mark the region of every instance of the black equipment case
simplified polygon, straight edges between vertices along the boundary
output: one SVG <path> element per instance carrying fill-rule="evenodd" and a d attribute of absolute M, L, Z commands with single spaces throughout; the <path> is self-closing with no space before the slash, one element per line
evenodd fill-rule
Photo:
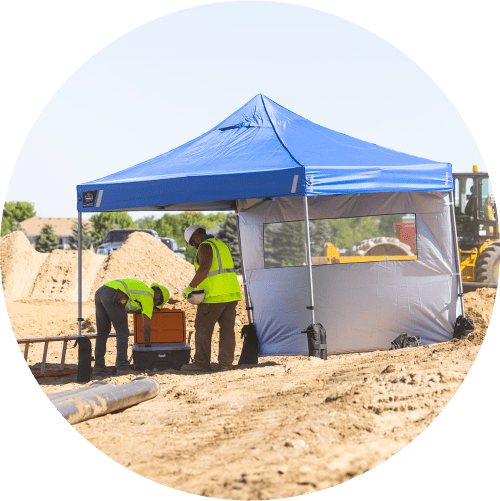
<path fill-rule="evenodd" d="M 190 345 L 183 343 L 166 343 L 161 344 L 154 344 L 150 347 L 145 347 L 145 345 L 132 345 L 133 365 L 133 370 L 151 370 L 180 369 L 182 365 L 189 363 L 191 350 Z"/>

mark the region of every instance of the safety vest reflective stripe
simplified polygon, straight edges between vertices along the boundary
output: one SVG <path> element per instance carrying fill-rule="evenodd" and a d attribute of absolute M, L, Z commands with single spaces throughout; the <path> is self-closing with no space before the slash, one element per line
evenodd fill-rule
<path fill-rule="evenodd" d="M 213 245 L 212 247 L 215 251 L 217 259 L 218 265 L 218 270 L 215 270 L 209 273 L 208 277 L 216 276 L 215 275 L 223 273 L 235 273 L 235 269 L 233 268 L 229 268 L 223 269 L 222 266 L 222 262 L 219 249 L 218 249 L 217 245 Z"/>
<path fill-rule="evenodd" d="M 227 273 L 235 273 L 235 269 L 233 268 L 229 268 L 225 269 L 221 269 L 210 272 L 207 276 L 210 277 L 220 274 Z"/>
<path fill-rule="evenodd" d="M 154 298 L 153 294 L 147 291 L 137 290 L 132 289 L 132 290 L 129 289 L 126 283 L 120 280 L 114 280 L 117 282 L 123 285 L 127 294 L 130 296 L 132 294 L 148 296 L 152 298 Z"/>

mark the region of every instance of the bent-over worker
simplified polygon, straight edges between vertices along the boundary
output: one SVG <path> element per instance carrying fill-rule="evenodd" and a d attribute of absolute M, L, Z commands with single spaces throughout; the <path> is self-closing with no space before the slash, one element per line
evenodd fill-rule
<path fill-rule="evenodd" d="M 197 253 L 194 263 L 196 273 L 192 281 L 182 294 L 185 299 L 196 289 L 206 291 L 205 297 L 202 303 L 198 305 L 195 321 L 195 354 L 193 363 L 182 366 L 181 371 L 210 371 L 211 351 L 211 344 L 213 332 L 216 322 L 220 327 L 219 350 L 218 354 L 219 370 L 230 370 L 233 362 L 236 341 L 234 327 L 235 323 L 237 302 L 242 299 L 239 284 L 230 251 L 226 244 L 206 233 L 205 226 L 190 225 L 185 231 L 184 236 L 187 243 L 197 248 Z"/>
<path fill-rule="evenodd" d="M 179 301 L 170 298 L 170 294 L 167 288 L 156 283 L 152 283 L 150 287 L 138 280 L 130 279 L 109 281 L 96 291 L 95 298 L 96 319 L 97 331 L 95 349 L 95 360 L 94 373 L 111 373 L 115 371 L 105 366 L 106 343 L 113 323 L 116 333 L 116 347 L 117 351 L 115 366 L 118 374 L 123 373 L 129 369 L 128 354 L 128 344 L 129 332 L 127 312 L 141 312 L 143 319 L 143 335 L 146 346 L 150 345 L 151 331 L 151 319 L 154 308 L 160 309 L 165 303 L 174 304 Z"/>

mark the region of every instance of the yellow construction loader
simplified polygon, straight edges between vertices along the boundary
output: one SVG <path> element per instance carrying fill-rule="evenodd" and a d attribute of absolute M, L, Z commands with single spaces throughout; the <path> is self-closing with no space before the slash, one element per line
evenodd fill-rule
<path fill-rule="evenodd" d="M 454 173 L 454 193 L 455 213 L 462 280 L 465 284 L 472 283 L 496 285 L 498 281 L 500 260 L 500 248 L 498 214 L 488 174 L 484 172 L 479 172 L 474 164 L 472 173 Z"/>
<path fill-rule="evenodd" d="M 312 265 L 344 263 L 354 263 L 387 260 L 393 261 L 396 260 L 406 260 L 417 259 L 417 256 L 412 253 L 410 245 L 403 243 L 399 239 L 390 237 L 378 237 L 364 240 L 360 243 L 353 246 L 349 253 L 340 252 L 333 243 L 327 241 L 324 245 L 324 255 L 316 257 L 312 256 Z"/>

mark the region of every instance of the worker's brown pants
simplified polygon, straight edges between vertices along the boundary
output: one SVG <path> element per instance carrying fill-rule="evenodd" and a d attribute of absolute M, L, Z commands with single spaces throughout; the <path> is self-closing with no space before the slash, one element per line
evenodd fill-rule
<path fill-rule="evenodd" d="M 213 332 L 216 322 L 220 327 L 219 351 L 218 358 L 219 365 L 226 367 L 231 366 L 234 360 L 235 342 L 235 333 L 234 328 L 236 316 L 236 306 L 238 301 L 221 303 L 202 303 L 198 306 L 195 321 L 195 351 L 194 362 L 207 369 L 210 365 L 211 355 L 211 344 Z"/>

